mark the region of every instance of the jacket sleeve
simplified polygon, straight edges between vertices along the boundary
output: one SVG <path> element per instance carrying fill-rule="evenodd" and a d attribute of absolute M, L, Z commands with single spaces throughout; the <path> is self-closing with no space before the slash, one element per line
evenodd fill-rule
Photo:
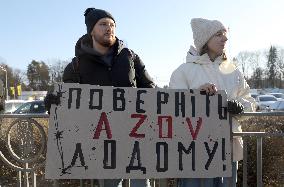
<path fill-rule="evenodd" d="M 63 75 L 63 82 L 66 83 L 71 83 L 73 82 L 73 78 L 72 77 L 73 73 L 72 62 L 70 63 L 65 67 Z"/>
<path fill-rule="evenodd" d="M 46 110 L 48 111 L 48 114 L 50 114 L 50 109 L 52 104 L 57 104 L 57 106 L 60 102 L 60 96 L 56 95 L 55 95 L 54 91 L 54 87 L 52 86 L 49 90 L 44 100 Z M 63 74 L 63 82 L 66 83 L 74 83 L 74 70 L 72 66 L 73 66 L 73 62 L 72 60 L 65 68 Z"/>
<path fill-rule="evenodd" d="M 66 83 L 78 83 L 82 82 L 80 80 L 79 65 L 79 61 L 77 57 L 74 57 L 70 63 L 68 64 L 64 70 L 63 77 L 63 82 Z"/>
<path fill-rule="evenodd" d="M 244 78 L 244 77 L 240 71 L 238 71 L 238 75 L 239 83 L 237 92 L 237 96 L 236 100 L 237 100 L 242 103 L 244 107 L 244 111 L 247 112 L 251 112 L 255 111 L 255 101 L 253 97 L 251 97 L 250 92 L 250 88 L 245 79 Z"/>
<path fill-rule="evenodd" d="M 169 88 L 174 89 L 189 89 L 189 87 L 187 83 L 186 78 L 183 72 L 183 67 L 181 66 L 179 67 L 172 73 L 169 84 Z"/>
<path fill-rule="evenodd" d="M 142 61 L 138 55 L 134 53 L 134 59 L 133 59 L 135 67 L 135 72 L 137 87 L 140 88 L 152 88 L 156 87 L 155 82 L 154 84 L 153 80 L 148 73 L 145 67 L 145 66 Z"/>

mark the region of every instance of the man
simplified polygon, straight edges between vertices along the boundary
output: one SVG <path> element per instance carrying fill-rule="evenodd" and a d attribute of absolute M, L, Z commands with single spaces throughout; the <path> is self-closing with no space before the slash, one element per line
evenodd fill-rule
<path fill-rule="evenodd" d="M 75 48 L 75 57 L 70 64 L 68 64 L 64 71 L 63 78 L 63 82 L 76 82 L 84 84 L 88 84 L 104 86 L 129 87 L 148 88 L 153 88 L 155 85 L 146 70 L 144 65 L 137 54 L 136 54 L 125 46 L 123 42 L 116 37 L 115 32 L 116 26 L 115 21 L 112 15 L 104 10 L 89 8 L 85 12 L 85 21 L 87 28 L 87 34 L 81 37 L 78 41 Z"/>
<path fill-rule="evenodd" d="M 70 83 L 90 84 L 104 86 L 126 87 L 149 88 L 154 88 L 155 85 L 146 70 L 144 65 L 137 54 L 136 54 L 125 46 L 122 41 L 117 38 L 115 34 L 116 24 L 112 15 L 108 12 L 104 10 L 92 8 L 87 8 L 84 15 L 85 17 L 85 23 L 87 27 L 87 34 L 81 37 L 78 41 L 75 47 L 75 56 L 70 64 L 68 64 L 64 71 L 63 78 L 63 82 Z M 100 181 L 104 187 L 114 187 L 118 186 L 121 180 L 119 179 L 108 179 Z M 131 186 L 136 187 L 147 187 L 146 180 L 142 179 L 133 179 L 131 182 Z M 59 99 L 54 96 L 48 95 L 45 100 L 49 109 L 51 103 L 55 104 L 59 104 Z"/>

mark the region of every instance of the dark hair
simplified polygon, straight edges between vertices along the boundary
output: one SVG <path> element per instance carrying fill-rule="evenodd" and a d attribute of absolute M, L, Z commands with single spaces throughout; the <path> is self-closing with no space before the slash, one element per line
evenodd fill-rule
<path fill-rule="evenodd" d="M 207 43 L 201 48 L 200 55 L 201 56 L 206 53 L 208 53 L 209 49 L 208 47 L 208 43 Z M 222 58 L 223 60 L 227 60 L 227 57 L 225 52 L 223 50 Z"/>

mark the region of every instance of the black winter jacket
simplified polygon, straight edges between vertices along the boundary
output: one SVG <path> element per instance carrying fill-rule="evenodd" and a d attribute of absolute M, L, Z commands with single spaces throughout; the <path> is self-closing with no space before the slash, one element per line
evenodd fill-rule
<path fill-rule="evenodd" d="M 72 62 L 67 65 L 64 71 L 63 78 L 63 82 L 70 83 L 76 83 L 96 85 L 104 86 L 127 87 L 150 88 L 156 87 L 155 85 L 147 72 L 143 63 L 137 54 L 136 54 L 131 50 L 125 47 L 124 46 L 121 40 L 117 39 L 114 45 L 113 50 L 114 50 L 112 59 L 111 64 L 108 64 L 101 59 L 101 57 L 92 52 L 92 38 L 88 35 L 83 35 L 78 41 L 75 48 L 75 58 L 73 58 Z"/>

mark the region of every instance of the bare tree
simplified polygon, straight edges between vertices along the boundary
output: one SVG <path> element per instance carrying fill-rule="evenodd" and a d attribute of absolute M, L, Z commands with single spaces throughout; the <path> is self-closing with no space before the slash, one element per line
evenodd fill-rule
<path fill-rule="evenodd" d="M 69 62 L 70 61 L 56 60 L 52 60 L 51 65 L 49 65 L 50 71 L 50 75 L 51 79 L 50 83 L 53 84 L 56 82 L 62 82 L 63 74 L 64 69 Z"/>
<path fill-rule="evenodd" d="M 249 65 L 251 68 L 252 72 L 256 72 L 255 71 L 258 67 L 259 69 L 261 62 L 262 64 L 261 59 L 261 51 L 253 51 L 255 52 L 250 52 L 249 55 L 249 63 L 250 61 Z"/>
<path fill-rule="evenodd" d="M 239 66 L 241 69 L 241 70 L 245 77 L 248 77 L 248 71 L 249 65 L 250 53 L 247 51 L 243 51 L 239 53 L 235 59 L 236 59 L 236 63 L 238 67 Z"/>

